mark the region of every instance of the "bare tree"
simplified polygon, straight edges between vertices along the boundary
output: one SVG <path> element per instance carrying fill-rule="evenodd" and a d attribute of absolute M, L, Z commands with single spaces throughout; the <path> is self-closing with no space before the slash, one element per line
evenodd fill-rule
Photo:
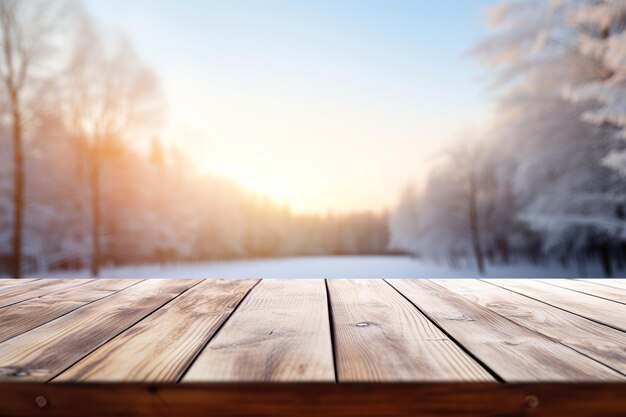
<path fill-rule="evenodd" d="M 66 127 L 85 148 L 89 166 L 90 214 L 92 248 L 91 253 L 91 274 L 98 276 L 102 260 L 101 240 L 102 230 L 102 195 L 101 190 L 102 162 L 104 150 L 112 141 L 139 137 L 144 129 L 154 127 L 160 116 L 160 103 L 156 78 L 150 70 L 140 62 L 129 43 L 123 37 L 110 35 L 105 38 L 100 36 L 94 24 L 84 15 L 78 29 L 70 66 L 67 73 L 63 99 L 61 104 Z"/>
<path fill-rule="evenodd" d="M 479 212 L 479 200 L 482 161 L 481 156 L 481 147 L 476 143 L 472 142 L 460 141 L 457 145 L 449 150 L 448 154 L 451 166 L 456 168 L 456 175 L 461 187 L 462 197 L 464 201 L 462 203 L 466 211 L 471 240 L 472 248 L 478 269 L 481 274 L 485 273 L 484 254 L 481 238 L 481 228 Z"/>
<path fill-rule="evenodd" d="M 0 40 L 2 49 L 0 53 L 0 87 L 2 94 L 2 112 L 6 115 L 11 127 L 13 151 L 13 216 L 11 245 L 12 249 L 12 275 L 17 278 L 21 277 L 22 245 L 25 181 L 24 162 L 24 131 L 32 119 L 41 97 L 48 72 L 45 64 L 50 61 L 51 52 L 53 48 L 54 33 L 59 29 L 65 5 L 61 2 L 34 0 L 0 0 Z M 36 96 L 38 101 L 33 101 Z"/>

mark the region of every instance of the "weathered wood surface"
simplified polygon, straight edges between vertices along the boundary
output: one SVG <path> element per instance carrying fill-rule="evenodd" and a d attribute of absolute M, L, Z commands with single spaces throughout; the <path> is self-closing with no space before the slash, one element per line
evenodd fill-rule
<path fill-rule="evenodd" d="M 547 336 L 588 356 L 626 375 L 626 333 L 598 323 L 508 290 L 478 280 L 460 279 L 438 279 L 433 282 L 501 315 L 520 325 Z"/>
<path fill-rule="evenodd" d="M 609 300 L 626 304 L 626 290 L 605 286 L 583 281 L 567 279 L 541 279 L 538 281 L 559 287 L 568 289 L 579 292 L 584 294 L 591 295 Z"/>
<path fill-rule="evenodd" d="M 168 302 L 173 298 L 199 282 L 199 280 L 146 280 L 123 291 L 80 308 L 27 332 L 0 343 L 0 381 L 33 381 L 46 382 L 91 352 L 143 318 Z"/>
<path fill-rule="evenodd" d="M 613 301 L 574 291 L 537 281 L 525 279 L 490 279 L 486 281 L 521 294 L 541 301 L 559 308 L 616 328 L 626 332 L 626 305 Z"/>
<path fill-rule="evenodd" d="M 210 381 L 320 381 L 334 382 L 333 355 L 326 292 L 324 280 L 299 280 L 263 280 L 254 289 L 197 359 L 183 378 L 187 382 Z"/>
<path fill-rule="evenodd" d="M 521 326 L 495 312 L 459 296 L 429 280 L 390 280 L 391 284 L 401 292 L 436 323 L 487 366 L 507 382 L 547 381 L 621 380 L 623 376 L 609 368 L 544 335 Z"/>
<path fill-rule="evenodd" d="M 55 379 L 55 381 L 142 381 L 177 382 L 189 364 L 201 350 L 205 344 L 256 282 L 255 280 L 206 280 L 175 299 L 169 304 L 92 353 Z"/>
<path fill-rule="evenodd" d="M 619 289 L 626 290 L 626 279 L 577 279 L 576 281 L 590 282 L 599 285 L 606 286 Z"/>
<path fill-rule="evenodd" d="M 626 280 L 531 281 L 527 280 L 68 280 L 37 280 L 0 280 L 0 416 L 154 416 L 179 415 L 247 416 L 328 415 L 355 416 L 394 415 L 521 416 L 525 415 L 626 416 L 626 309 Z"/>
<path fill-rule="evenodd" d="M 2 278 L 4 279 L 0 279 L 0 288 L 2 289 L 17 285 L 22 286 L 29 282 L 32 282 L 38 280 L 36 279 L 20 279 Z"/>
<path fill-rule="evenodd" d="M 328 285 L 332 311 L 336 344 L 337 375 L 339 382 L 374 381 L 467 381 L 484 381 L 493 380 L 492 376 L 439 329 L 400 294 L 382 280 L 329 280 Z"/>
<path fill-rule="evenodd" d="M 61 290 L 86 284 L 92 280 L 88 279 L 69 279 L 51 280 L 43 280 L 29 281 L 22 285 L 18 286 L 12 285 L 8 285 L 4 287 L 0 287 L 0 308 L 21 302 L 29 299 L 33 299 L 50 293 L 51 292 Z"/>
<path fill-rule="evenodd" d="M 0 309 L 0 343 L 70 312 L 93 301 L 106 297 L 139 282 L 141 280 L 125 279 L 107 279 L 105 280 L 93 280 L 76 287 L 66 288 L 50 292 L 43 296 L 26 300 Z"/>
<path fill-rule="evenodd" d="M 38 279 L 15 284 L 16 280 L 0 280 L 0 361 L 0 381 L 26 381 L 247 382 L 272 381 L 297 382 L 506 381 L 620 381 L 626 377 L 626 340 L 622 280 L 482 280 L 117 280 Z"/>

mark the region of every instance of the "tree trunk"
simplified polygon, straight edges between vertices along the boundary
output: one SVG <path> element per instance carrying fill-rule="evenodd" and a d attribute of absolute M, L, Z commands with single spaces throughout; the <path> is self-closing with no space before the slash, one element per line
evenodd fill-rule
<path fill-rule="evenodd" d="M 100 211 L 100 162 L 99 147 L 95 145 L 91 160 L 90 180 L 91 190 L 91 225 L 92 243 L 91 276 L 98 277 L 100 270 L 101 258 L 100 235 L 101 224 Z"/>
<path fill-rule="evenodd" d="M 476 198 L 476 187 L 474 181 L 470 178 L 469 197 L 469 219 L 472 243 L 474 254 L 479 272 L 481 275 L 485 273 L 484 262 L 484 257 L 480 239 L 478 214 Z"/>
<path fill-rule="evenodd" d="M 499 235 L 496 240 L 496 241 L 501 258 L 503 262 L 503 263 L 508 265 L 510 261 L 510 249 L 508 239 L 505 237 L 507 236 Z"/>
<path fill-rule="evenodd" d="M 20 278 L 22 274 L 21 266 L 22 256 L 22 230 L 23 216 L 24 194 L 24 170 L 21 115 L 19 111 L 17 95 L 11 93 L 12 108 L 13 137 L 14 181 L 14 193 L 13 197 L 14 215 L 12 241 L 12 274 L 14 278 Z"/>
<path fill-rule="evenodd" d="M 586 259 L 585 258 L 583 254 L 577 256 L 578 272 L 579 270 L 579 277 L 587 277 Z"/>
<path fill-rule="evenodd" d="M 604 273 L 606 277 L 613 277 L 613 271 L 611 259 L 610 246 L 607 244 L 602 244 L 600 250 L 600 255 Z"/>

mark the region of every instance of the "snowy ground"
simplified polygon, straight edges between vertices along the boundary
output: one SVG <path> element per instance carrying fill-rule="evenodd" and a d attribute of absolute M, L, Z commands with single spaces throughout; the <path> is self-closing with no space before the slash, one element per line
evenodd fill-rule
<path fill-rule="evenodd" d="M 147 265 L 112 268 L 105 268 L 102 272 L 102 277 L 167 278 L 320 278 L 400 278 L 477 277 L 477 271 L 470 265 L 462 269 L 455 269 L 447 265 L 439 265 L 425 261 L 402 256 L 346 256 L 344 257 L 310 257 L 231 261 L 168 265 L 163 267 L 156 265 Z M 488 267 L 486 277 L 578 277 L 580 273 L 574 264 L 566 268 L 558 264 L 541 266 L 520 265 Z M 89 277 L 87 270 L 67 273 L 58 272 L 43 274 L 48 277 Z M 589 276 L 601 277 L 601 271 L 597 265 L 589 265 L 586 270 Z"/>

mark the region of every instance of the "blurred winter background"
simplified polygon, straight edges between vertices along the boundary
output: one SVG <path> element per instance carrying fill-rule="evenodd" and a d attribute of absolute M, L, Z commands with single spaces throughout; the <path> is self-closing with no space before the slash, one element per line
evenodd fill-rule
<path fill-rule="evenodd" d="M 43 0 L 0 0 L 0 276 L 266 276 L 317 277 L 558 276 L 625 275 L 626 259 L 626 0 L 394 1 L 287 1 Z"/>

